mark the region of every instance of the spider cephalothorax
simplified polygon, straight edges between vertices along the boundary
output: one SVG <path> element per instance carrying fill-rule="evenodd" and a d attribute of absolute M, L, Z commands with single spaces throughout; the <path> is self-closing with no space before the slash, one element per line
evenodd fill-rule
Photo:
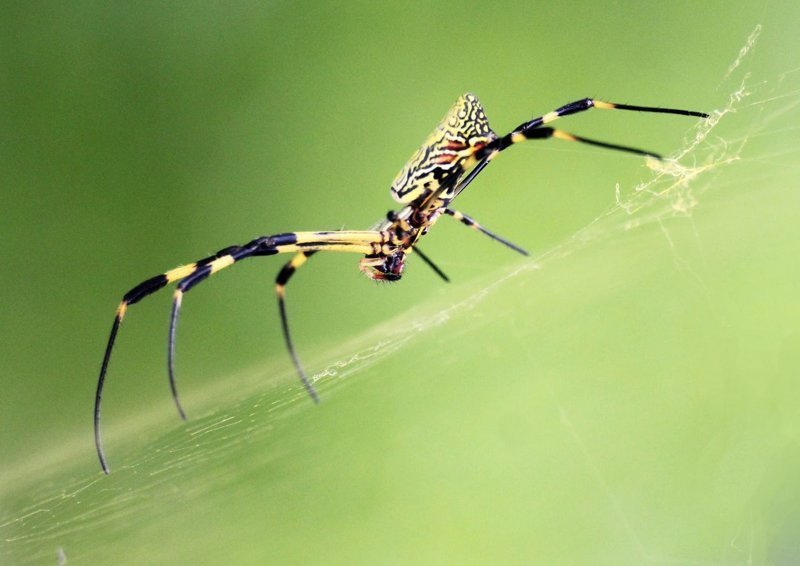
<path fill-rule="evenodd" d="M 513 145 L 528 140 L 556 138 L 642 155 L 659 157 L 653 153 L 634 148 L 582 138 L 546 125 L 561 117 L 593 109 L 613 109 L 707 117 L 705 113 L 675 109 L 616 104 L 585 98 L 523 123 L 500 138 L 490 127 L 481 103 L 475 95 L 467 93 L 459 99 L 398 174 L 391 185 L 392 198 L 405 205 L 371 230 L 351 231 L 294 232 L 256 238 L 245 244 L 227 247 L 211 256 L 173 269 L 144 281 L 125 294 L 117 309 L 98 378 L 94 412 L 95 443 L 102 470 L 109 473 L 100 433 L 100 407 L 106 372 L 119 327 L 129 306 L 171 283 L 176 283 L 169 329 L 168 356 L 168 374 L 174 400 L 181 416 L 186 418 L 179 402 L 174 376 L 175 330 L 184 294 L 211 275 L 244 259 L 286 253 L 296 254 L 281 269 L 276 280 L 276 291 L 282 328 L 287 348 L 303 385 L 314 401 L 318 401 L 317 393 L 302 368 L 290 335 L 285 304 L 285 286 L 296 270 L 318 251 L 349 252 L 363 255 L 359 267 L 369 277 L 376 280 L 395 281 L 401 278 L 407 255 L 413 251 L 441 277 L 448 281 L 446 276 L 418 247 L 418 240 L 426 234 L 441 215 L 447 215 L 522 254 L 527 254 L 523 249 L 482 227 L 470 217 L 450 207 L 451 202 L 468 186 L 496 155 Z"/>

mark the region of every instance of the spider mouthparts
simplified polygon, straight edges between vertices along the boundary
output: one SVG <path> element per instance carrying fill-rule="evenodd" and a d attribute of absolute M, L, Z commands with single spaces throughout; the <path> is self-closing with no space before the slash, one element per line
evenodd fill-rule
<path fill-rule="evenodd" d="M 363 258 L 360 263 L 360 268 L 363 273 L 371 279 L 379 281 L 398 281 L 402 276 L 402 272 L 404 268 L 404 260 L 405 254 L 401 252 L 392 255 L 384 256 L 380 255 L 376 256 L 367 256 Z"/>

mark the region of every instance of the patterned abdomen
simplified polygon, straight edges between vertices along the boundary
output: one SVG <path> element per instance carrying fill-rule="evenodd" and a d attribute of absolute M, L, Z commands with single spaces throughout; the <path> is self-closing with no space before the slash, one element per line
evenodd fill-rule
<path fill-rule="evenodd" d="M 477 150 L 498 137 L 491 129 L 482 106 L 475 94 L 468 93 L 461 96 L 443 119 L 397 175 L 391 186 L 391 192 L 394 199 L 402 203 L 409 203 L 438 190 L 452 187 L 465 170 L 475 164 L 471 159 Z"/>

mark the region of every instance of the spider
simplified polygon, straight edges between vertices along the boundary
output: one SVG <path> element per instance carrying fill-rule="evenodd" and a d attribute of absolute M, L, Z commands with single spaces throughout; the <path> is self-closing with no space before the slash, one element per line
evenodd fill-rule
<path fill-rule="evenodd" d="M 182 419 L 187 418 L 179 400 L 175 379 L 174 364 L 176 326 L 184 295 L 210 276 L 246 258 L 294 253 L 293 258 L 283 266 L 276 279 L 276 291 L 283 334 L 290 357 L 305 389 L 315 403 L 319 402 L 318 394 L 303 369 L 291 338 L 285 304 L 285 287 L 292 276 L 317 251 L 347 252 L 361 255 L 360 270 L 372 280 L 396 281 L 401 278 L 407 256 L 414 252 L 444 280 L 449 279 L 419 248 L 417 243 L 442 215 L 446 215 L 523 255 L 528 255 L 525 250 L 483 227 L 472 218 L 450 207 L 452 202 L 500 152 L 522 141 L 555 138 L 661 159 L 657 154 L 632 147 L 603 142 L 574 135 L 547 125 L 559 118 L 596 108 L 671 114 L 707 118 L 708 114 L 695 111 L 611 103 L 589 98 L 578 100 L 522 124 L 509 133 L 499 136 L 491 129 L 480 101 L 474 94 L 468 93 L 460 97 L 430 135 L 396 176 L 390 187 L 392 197 L 403 206 L 398 211 L 390 211 L 385 219 L 369 230 L 352 230 L 292 232 L 256 238 L 245 244 L 227 247 L 210 256 L 152 277 L 131 289 L 118 305 L 99 374 L 94 407 L 94 429 L 96 449 L 103 472 L 109 474 L 100 431 L 101 400 L 110 357 L 120 325 L 129 307 L 171 283 L 178 282 L 173 298 L 168 338 L 168 376 L 173 398 Z"/>

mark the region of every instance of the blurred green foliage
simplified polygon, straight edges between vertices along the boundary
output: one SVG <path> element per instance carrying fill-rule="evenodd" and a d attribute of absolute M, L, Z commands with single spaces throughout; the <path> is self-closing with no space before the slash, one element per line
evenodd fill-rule
<path fill-rule="evenodd" d="M 60 546 L 71 562 L 444 562 L 640 563 L 648 561 L 781 562 L 798 550 L 797 373 L 797 119 L 797 8 L 789 3 L 731 7 L 729 3 L 509 4 L 237 3 L 55 3 L 5 4 L 0 11 L 0 244 L 6 264 L 2 272 L 0 439 L 0 562 L 51 562 Z M 580 97 L 707 110 L 724 107 L 744 79 L 753 93 L 705 144 L 745 144 L 739 160 L 704 177 L 699 203 L 686 218 L 651 220 L 632 232 L 608 223 L 602 241 L 546 256 L 540 270 L 525 270 L 477 303 L 469 299 L 518 265 L 515 255 L 444 219 L 425 240 L 425 249 L 458 283 L 447 288 L 426 268 L 413 262 L 400 285 L 376 286 L 362 279 L 353 257 L 318 256 L 291 282 L 289 308 L 298 350 L 314 372 L 404 328 L 400 346 L 342 379 L 323 382 L 324 403 L 316 409 L 302 397 L 283 347 L 271 286 L 281 260 L 252 261 L 220 275 L 188 296 L 178 342 L 178 371 L 191 421 L 183 426 L 170 405 L 164 368 L 168 296 L 157 296 L 129 310 L 111 367 L 104 415 L 113 475 L 99 479 L 91 437 L 91 411 L 97 371 L 116 303 L 125 291 L 148 276 L 254 236 L 296 229 L 367 228 L 393 206 L 387 190 L 393 176 L 459 94 L 478 93 L 498 132 Z M 552 141 L 516 148 L 497 160 L 459 200 L 460 209 L 534 252 L 553 252 L 613 205 L 615 184 L 625 193 L 653 174 L 636 158 Z M 682 145 L 692 120 L 621 113 L 590 113 L 562 123 L 567 131 L 668 153 Z M 408 328 L 464 298 L 471 306 L 416 334 Z M 757 23 L 764 25 L 758 42 L 739 68 L 727 71 Z"/>

